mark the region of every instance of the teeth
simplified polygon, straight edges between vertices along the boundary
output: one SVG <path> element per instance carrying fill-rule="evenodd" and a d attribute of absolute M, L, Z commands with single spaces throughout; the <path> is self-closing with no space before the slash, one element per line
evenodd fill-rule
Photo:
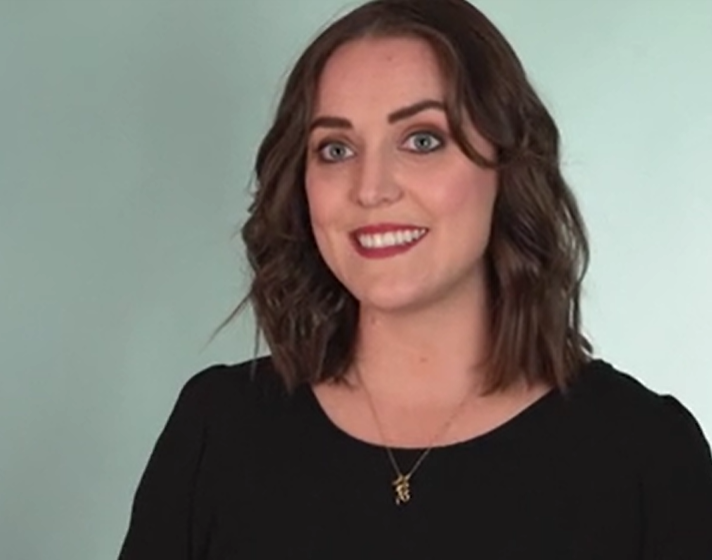
<path fill-rule="evenodd" d="M 357 236 L 361 245 L 367 248 L 381 248 L 400 245 L 404 245 L 412 242 L 422 237 L 426 231 L 424 228 L 419 230 L 406 230 L 394 232 L 389 232 L 384 234 L 364 235 Z"/>

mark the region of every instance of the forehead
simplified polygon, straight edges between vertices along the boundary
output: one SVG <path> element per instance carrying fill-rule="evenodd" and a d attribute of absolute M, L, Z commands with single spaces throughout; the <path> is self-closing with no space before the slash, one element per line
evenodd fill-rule
<path fill-rule="evenodd" d="M 346 44 L 335 51 L 328 61 L 318 81 L 315 113 L 339 113 L 366 110 L 372 112 L 379 109 L 388 111 L 424 98 L 442 99 L 444 95 L 444 84 L 439 64 L 431 45 L 423 39 L 405 37 L 360 39 Z"/>

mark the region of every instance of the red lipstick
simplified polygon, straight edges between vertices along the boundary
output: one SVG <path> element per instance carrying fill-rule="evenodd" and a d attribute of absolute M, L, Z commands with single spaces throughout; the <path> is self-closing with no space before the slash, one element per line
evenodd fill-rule
<path fill-rule="evenodd" d="M 362 257 L 375 259 L 386 258 L 406 252 L 419 243 L 428 233 L 427 229 L 410 225 L 385 223 L 361 227 L 353 231 L 350 236 L 355 249 Z M 418 238 L 408 243 L 383 247 L 366 247 L 361 244 L 358 236 L 367 235 L 382 234 L 399 231 L 422 231 L 423 229 L 427 230 Z"/>
<path fill-rule="evenodd" d="M 382 234 L 390 232 L 412 230 L 417 230 L 426 229 L 419 226 L 405 224 L 385 223 L 380 223 L 361 227 L 353 231 L 352 235 L 356 236 L 365 234 L 369 235 L 378 234 Z"/>

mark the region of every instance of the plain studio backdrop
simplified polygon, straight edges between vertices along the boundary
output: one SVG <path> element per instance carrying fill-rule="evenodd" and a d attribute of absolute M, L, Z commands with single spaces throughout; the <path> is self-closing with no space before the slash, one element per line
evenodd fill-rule
<path fill-rule="evenodd" d="M 253 318 L 249 312 L 207 346 L 208 337 L 246 289 L 248 276 L 240 239 L 230 237 L 245 218 L 253 157 L 271 116 L 287 69 L 322 24 L 357 4 L 335 0 L 0 0 L 0 557 L 4 560 L 94 560 L 115 558 L 126 529 L 133 492 L 157 436 L 185 380 L 210 363 L 247 360 L 253 349 Z M 712 436 L 712 198 L 712 0 L 481 0 L 478 4 L 511 40 L 562 130 L 564 171 L 578 196 L 590 230 L 593 251 L 583 307 L 586 327 L 599 354 L 658 391 L 674 393 L 695 413 L 708 437 Z"/>

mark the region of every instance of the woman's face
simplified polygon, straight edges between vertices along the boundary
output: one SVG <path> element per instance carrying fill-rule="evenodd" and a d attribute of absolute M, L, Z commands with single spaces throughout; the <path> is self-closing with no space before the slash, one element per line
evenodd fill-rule
<path fill-rule="evenodd" d="M 466 157 L 451 137 L 443 107 L 445 86 L 436 57 L 427 42 L 414 38 L 361 39 L 344 45 L 332 55 L 320 78 L 307 158 L 306 189 L 312 226 L 320 253 L 334 274 L 362 305 L 389 312 L 415 310 L 448 299 L 464 303 L 484 287 L 485 269 L 483 258 L 488 242 L 497 182 L 496 172 L 481 168 Z M 359 228 L 384 224 L 397 225 L 399 230 L 426 233 L 405 251 L 375 252 L 359 247 Z M 488 158 L 493 156 L 492 146 L 468 123 L 465 130 L 473 146 Z M 367 245 L 410 240 L 411 235 L 395 235 L 362 237 Z"/>

